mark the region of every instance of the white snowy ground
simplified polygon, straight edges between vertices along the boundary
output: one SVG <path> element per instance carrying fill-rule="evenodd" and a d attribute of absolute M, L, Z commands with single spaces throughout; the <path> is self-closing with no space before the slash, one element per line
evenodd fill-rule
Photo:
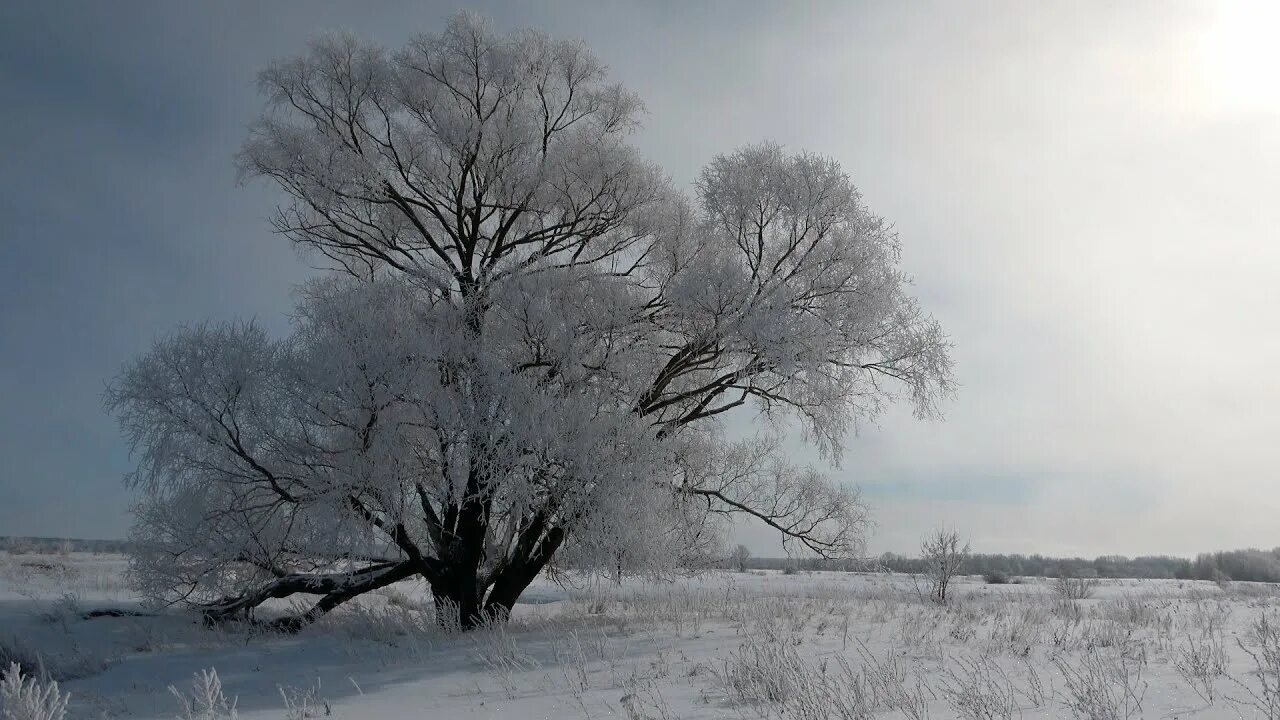
<path fill-rule="evenodd" d="M 828 573 L 722 573 L 666 584 L 597 584 L 563 590 L 545 582 L 531 588 L 510 626 L 451 636 L 435 629 L 424 586 L 409 583 L 374 594 L 295 636 L 252 634 L 243 628 L 209 630 L 178 609 L 150 617 L 82 617 L 94 608 L 141 609 L 123 581 L 124 559 L 112 556 L 0 555 L 0 652 L 37 662 L 71 694 L 70 718 L 182 718 L 183 710 L 170 685 L 191 696 L 193 674 L 212 667 L 240 718 L 706 718 L 945 718 L 1280 717 L 1280 596 L 1267 586 L 1169 581 L 1105 581 L 1090 600 L 1059 600 L 1046 579 L 996 587 L 963 577 L 946 607 L 919 600 L 908 577 Z"/>

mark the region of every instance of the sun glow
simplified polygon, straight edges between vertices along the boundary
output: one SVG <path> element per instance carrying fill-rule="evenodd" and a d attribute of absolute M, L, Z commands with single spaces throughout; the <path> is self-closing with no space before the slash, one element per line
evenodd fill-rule
<path fill-rule="evenodd" d="M 1229 111 L 1280 111 L 1280 3 L 1270 0 L 1239 0 L 1212 4 L 1212 15 L 1202 37 L 1200 65 L 1205 85 L 1217 109 Z"/>

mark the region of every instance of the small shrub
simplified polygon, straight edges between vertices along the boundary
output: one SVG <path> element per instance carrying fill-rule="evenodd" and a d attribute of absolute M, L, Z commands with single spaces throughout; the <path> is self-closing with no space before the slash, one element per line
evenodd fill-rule
<path fill-rule="evenodd" d="M 1231 576 L 1219 569 L 1215 568 L 1211 574 L 1211 580 L 1221 589 L 1225 591 L 1229 589 L 1232 580 Z"/>
<path fill-rule="evenodd" d="M 1249 685 L 1235 678 L 1231 678 L 1233 682 L 1248 693 L 1249 697 L 1243 700 L 1233 700 L 1237 706 L 1250 707 L 1259 716 L 1273 720 L 1280 720 L 1280 616 L 1271 611 L 1264 610 L 1250 628 L 1248 646 L 1241 638 L 1236 638 L 1237 645 L 1249 656 L 1257 672 L 1251 673 L 1256 679 L 1257 687 Z"/>
<path fill-rule="evenodd" d="M 0 674 L 0 711 L 4 720 L 60 720 L 64 718 L 70 695 L 59 692 L 57 681 L 51 681 L 45 684 L 33 677 L 24 677 L 18 663 L 10 663 L 7 670 Z"/>
<path fill-rule="evenodd" d="M 1090 598 L 1100 584 L 1099 579 L 1080 577 L 1065 573 L 1057 578 L 1054 584 L 1054 592 L 1061 598 L 1068 600 L 1080 600 Z"/>
<path fill-rule="evenodd" d="M 224 693 L 221 681 L 215 669 L 203 670 L 193 675 L 192 692 L 189 698 L 175 687 L 170 685 L 169 690 L 179 702 L 181 710 L 180 720 L 237 720 L 236 699 L 228 700 Z"/>
<path fill-rule="evenodd" d="M 1178 649 L 1173 665 L 1189 687 L 1206 702 L 1211 704 L 1215 701 L 1217 679 L 1226 674 L 1228 660 L 1222 635 L 1208 630 L 1198 639 L 1194 636 L 1189 637 L 1186 645 Z"/>
<path fill-rule="evenodd" d="M 802 662 L 798 652 L 790 645 L 757 645 L 745 645 L 739 652 L 732 653 L 724 663 L 723 682 L 739 701 L 749 703 L 784 703 L 792 698 L 796 687 L 809 672 L 799 670 Z"/>
<path fill-rule="evenodd" d="M 958 718 L 965 720 L 1013 720 L 1014 716 L 1021 717 L 1014 687 L 1005 671 L 991 657 L 977 656 L 972 658 L 958 657 L 944 668 L 941 684 L 941 691 Z"/>
<path fill-rule="evenodd" d="M 1146 663 L 1145 655 L 1129 655 L 1122 652 L 1105 653 L 1097 647 L 1089 647 L 1077 664 L 1072 664 L 1063 656 L 1054 657 L 1052 661 L 1062 674 L 1065 684 L 1063 696 L 1065 704 L 1073 717 L 1083 720 L 1122 720 L 1142 716 L 1142 704 L 1147 686 L 1142 676 Z"/>
<path fill-rule="evenodd" d="M 923 539 L 921 547 L 921 557 L 925 567 L 924 575 L 929 581 L 931 598 L 942 605 L 947 602 L 947 591 L 952 581 L 959 573 L 970 552 L 970 546 L 967 542 L 961 547 L 959 532 L 940 529 Z"/>
<path fill-rule="evenodd" d="M 319 697 L 320 687 L 320 682 L 317 677 L 316 683 L 306 688 L 301 688 L 294 686 L 282 686 L 278 688 L 285 707 L 285 720 L 308 720 L 319 717 L 328 717 L 333 715 L 332 706 L 327 699 Z"/>
<path fill-rule="evenodd" d="M 983 574 L 983 579 L 986 584 L 1000 585 L 1013 583 L 1014 579 L 1010 576 L 1002 572 L 996 571 Z"/>
<path fill-rule="evenodd" d="M 863 662 L 858 668 L 842 656 L 836 656 L 834 664 L 824 660 L 816 667 L 804 661 L 795 636 L 787 635 L 776 620 L 766 620 L 744 635 L 744 644 L 724 661 L 719 677 L 731 700 L 740 705 L 753 706 L 762 718 L 787 718 L 791 720 L 871 720 L 877 710 L 899 713 L 911 720 L 925 720 L 928 716 L 928 704 L 933 694 L 921 680 L 909 682 L 905 668 L 891 652 L 881 662 L 859 643 L 858 652 Z"/>
<path fill-rule="evenodd" d="M 514 700 L 519 692 L 519 676 L 540 669 L 541 665 L 537 658 L 525 651 L 508 630 L 508 626 L 496 621 L 487 621 L 470 633 L 468 637 L 473 642 L 473 657 L 488 670 L 491 676 L 500 687 L 508 699 Z"/>

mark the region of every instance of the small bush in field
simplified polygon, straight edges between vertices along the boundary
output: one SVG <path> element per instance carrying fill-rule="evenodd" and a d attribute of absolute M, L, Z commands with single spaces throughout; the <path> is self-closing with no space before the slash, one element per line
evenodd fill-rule
<path fill-rule="evenodd" d="M 1069 600 L 1077 600 L 1086 599 L 1092 596 L 1100 583 L 1099 579 L 1093 578 L 1078 577 L 1064 572 L 1056 580 L 1054 584 L 1054 591 L 1059 597 Z"/>
<path fill-rule="evenodd" d="M 206 671 L 202 670 L 193 676 L 192 689 L 189 697 L 173 686 L 168 687 L 179 703 L 181 708 L 180 720 L 237 720 L 236 699 L 227 699 L 216 670 L 212 668 Z"/>
<path fill-rule="evenodd" d="M 1249 644 L 1237 636 L 1236 643 L 1249 657 L 1257 671 L 1249 674 L 1255 678 L 1255 684 L 1247 684 L 1238 679 L 1232 678 L 1233 682 L 1248 693 L 1249 698 L 1232 701 L 1238 706 L 1251 707 L 1258 716 L 1274 720 L 1280 717 L 1280 617 L 1273 611 L 1264 609 L 1252 625 L 1248 636 Z"/>
<path fill-rule="evenodd" d="M 59 692 L 57 681 L 51 681 L 46 684 L 33 677 L 24 677 L 18 664 L 14 661 L 0 676 L 0 716 L 5 720 L 60 720 L 64 718 L 70 695 Z"/>
<path fill-rule="evenodd" d="M 940 529 L 923 539 L 921 547 L 921 557 L 925 566 L 924 576 L 929 580 L 930 597 L 936 602 L 944 605 L 947 600 L 947 591 L 954 579 L 959 573 L 970 552 L 970 546 L 967 542 L 961 547 L 959 532 Z"/>
<path fill-rule="evenodd" d="M 943 672 L 941 683 L 941 693 L 958 717 L 964 720 L 1012 720 L 1015 716 L 1021 717 L 1013 683 L 1001 666 L 990 657 L 978 656 L 969 658 L 963 657 L 953 658 Z"/>
<path fill-rule="evenodd" d="M 1015 582 L 1012 577 L 1002 572 L 997 571 L 995 572 L 984 573 L 983 578 L 986 584 L 994 584 L 998 585 L 1009 584 Z"/>
<path fill-rule="evenodd" d="M 1123 652 L 1104 652 L 1100 647 L 1090 646 L 1074 664 L 1065 656 L 1055 656 L 1052 661 L 1062 675 L 1065 684 L 1063 699 L 1072 716 L 1084 720 L 1124 720 L 1143 716 L 1142 704 L 1148 684 L 1142 677 L 1147 662 L 1145 654 L 1130 655 Z"/>

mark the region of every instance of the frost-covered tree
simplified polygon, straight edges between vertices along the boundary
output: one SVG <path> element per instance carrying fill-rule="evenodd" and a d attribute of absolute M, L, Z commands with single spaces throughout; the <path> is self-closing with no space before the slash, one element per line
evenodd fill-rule
<path fill-rule="evenodd" d="M 750 551 L 744 544 L 738 544 L 731 553 L 730 558 L 734 568 L 741 573 L 747 571 L 747 565 L 751 555 Z"/>
<path fill-rule="evenodd" d="M 966 541 L 962 546 L 959 532 L 943 528 L 933 532 L 922 540 L 921 549 L 921 558 L 924 568 L 924 574 L 929 584 L 931 598 L 938 603 L 946 603 L 948 590 L 955 577 L 959 575 L 969 555 L 970 545 Z"/>
<path fill-rule="evenodd" d="M 528 32 L 500 36 L 472 16 L 458 16 L 444 29 L 391 54 L 344 36 L 319 40 L 304 57 L 272 65 L 260 76 L 269 104 L 239 158 L 246 177 L 269 177 L 289 198 L 274 219 L 279 233 L 329 259 L 335 272 L 304 287 L 292 336 L 274 339 L 255 325 L 194 326 L 177 331 L 124 371 L 107 394 L 138 456 L 135 576 L 154 598 L 199 603 L 212 620 L 244 613 L 270 598 L 315 595 L 311 610 L 283 624 L 297 627 L 362 593 L 408 577 L 421 577 L 464 628 L 488 615 L 504 616 L 534 577 L 556 563 L 603 572 L 658 572 L 702 558 L 721 557 L 724 522 L 748 514 L 818 556 L 856 555 L 867 519 L 855 491 L 782 459 L 778 431 L 790 417 L 826 457 L 837 460 L 846 434 L 899 396 L 928 416 L 951 388 L 947 339 L 907 291 L 893 230 L 871 212 L 835 160 L 764 144 L 713 158 L 688 198 L 627 143 L 642 107 L 583 46 Z M 764 437 L 732 443 L 720 430 L 725 413 L 751 405 L 775 425 Z"/>

